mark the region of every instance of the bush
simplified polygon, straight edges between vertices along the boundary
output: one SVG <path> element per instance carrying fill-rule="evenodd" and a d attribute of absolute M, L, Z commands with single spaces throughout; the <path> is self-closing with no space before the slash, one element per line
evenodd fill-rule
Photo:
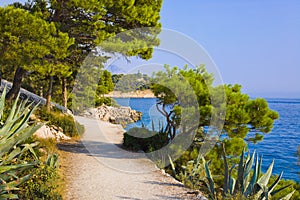
<path fill-rule="evenodd" d="M 58 153 L 57 155 L 58 150 L 56 144 L 56 140 L 52 139 L 42 139 L 33 137 L 27 141 L 36 141 L 39 145 L 34 148 L 39 160 L 39 164 L 34 168 L 30 169 L 29 171 L 32 175 L 29 180 L 20 186 L 18 193 L 19 199 L 45 199 L 58 200 L 62 199 L 62 195 L 64 191 L 64 187 L 63 180 L 60 175 L 58 159 Z M 28 152 L 20 157 L 21 159 L 31 163 L 34 157 Z"/>
<path fill-rule="evenodd" d="M 38 167 L 31 170 L 31 174 L 33 174 L 33 176 L 26 182 L 21 186 L 18 195 L 20 199 L 37 199 L 58 200 L 62 199 L 62 197 L 59 191 L 60 185 L 60 177 L 56 168 L 49 166 L 45 164 L 40 164 Z"/>
<path fill-rule="evenodd" d="M 284 196 L 285 196 L 295 190 L 295 191 L 292 197 L 291 196 L 291 200 L 299 200 L 300 198 L 300 184 L 295 182 L 296 181 L 290 180 L 286 180 L 282 179 L 278 184 L 275 189 L 275 190 L 280 188 L 284 186 L 290 185 L 291 186 L 277 193 L 277 194 L 271 197 L 274 199 L 279 199 Z M 271 182 L 274 182 L 278 176 L 273 176 L 270 178 Z"/>
<path fill-rule="evenodd" d="M 109 97 L 100 97 L 95 100 L 95 105 L 96 107 L 100 106 L 104 104 L 108 106 L 115 106 L 117 104 L 115 100 Z"/>
<path fill-rule="evenodd" d="M 54 111 L 48 112 L 44 109 L 41 109 L 37 111 L 36 114 L 41 120 L 46 121 L 51 125 L 56 125 L 54 126 L 60 127 L 64 130 L 64 134 L 65 134 L 72 137 L 76 137 L 82 135 L 84 132 L 84 126 L 79 124 L 77 121 L 75 121 L 73 117 L 69 115 L 62 114 L 62 113 L 58 111 Z"/>
<path fill-rule="evenodd" d="M 145 152 L 149 152 L 157 150 L 168 144 L 168 137 L 167 133 L 160 132 L 150 131 L 145 128 L 140 128 L 134 127 L 124 134 L 123 143 L 124 147 L 130 150 L 135 151 L 143 150 Z"/>

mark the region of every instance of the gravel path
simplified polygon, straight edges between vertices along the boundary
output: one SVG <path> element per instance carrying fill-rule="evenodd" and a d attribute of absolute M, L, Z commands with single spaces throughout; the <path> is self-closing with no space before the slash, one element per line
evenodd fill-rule
<path fill-rule="evenodd" d="M 188 194 L 188 190 L 181 184 L 176 181 L 171 177 L 163 173 L 149 160 L 142 153 L 131 153 L 120 148 L 124 131 L 121 126 L 108 123 L 93 119 L 89 119 L 80 117 L 75 117 L 79 122 L 85 125 L 86 132 L 80 142 L 74 143 L 68 143 L 60 144 L 59 148 L 62 150 L 62 163 L 67 183 L 66 199 L 94 200 L 99 199 L 103 200 L 118 199 L 138 200 L 169 199 L 191 199 L 195 198 L 195 194 Z"/>

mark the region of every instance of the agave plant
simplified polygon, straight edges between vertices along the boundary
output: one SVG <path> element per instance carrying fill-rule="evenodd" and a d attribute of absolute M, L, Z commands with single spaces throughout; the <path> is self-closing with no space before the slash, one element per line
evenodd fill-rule
<path fill-rule="evenodd" d="M 283 173 L 282 171 L 275 181 L 269 186 L 269 182 L 272 172 L 274 164 L 274 159 L 269 166 L 265 174 L 261 173 L 262 156 L 259 160 L 255 150 L 251 156 L 249 151 L 247 156 L 245 159 L 245 153 L 243 149 L 242 155 L 241 153 L 239 164 L 233 166 L 229 169 L 227 158 L 224 146 L 223 147 L 224 174 L 223 198 L 229 198 L 234 196 L 239 195 L 243 196 L 248 199 L 267 200 L 274 195 L 279 192 L 290 186 L 290 184 L 276 190 L 274 190 L 277 185 L 282 177 Z M 207 186 L 211 196 L 214 199 L 216 199 L 215 186 L 209 167 L 204 158 L 202 158 L 205 169 L 207 181 Z M 232 171 L 238 166 L 238 174 L 236 180 L 232 175 Z M 291 198 L 294 192 L 293 192 L 280 199 L 287 200 Z M 254 161 L 254 169 L 252 169 Z"/>
<path fill-rule="evenodd" d="M 37 158 L 35 154 L 33 149 L 38 143 L 27 144 L 23 144 L 23 142 L 39 129 L 43 125 L 32 126 L 28 126 L 27 122 L 28 122 L 30 115 L 32 114 L 36 107 L 30 110 L 31 104 L 27 105 L 27 101 L 20 102 L 16 99 L 7 118 L 0 126 L 0 199 L 16 199 L 19 197 L 13 192 L 18 190 L 18 186 L 29 179 L 31 175 L 30 174 L 20 177 L 18 176 L 22 171 L 24 175 L 24 172 L 30 168 L 34 167 L 37 163 L 35 162 L 31 163 L 27 163 L 19 159 L 20 155 L 27 151 L 33 153 L 34 157 Z M 5 100 L 6 88 L 4 88 L 0 100 L 0 122 L 2 122 L 3 113 L 5 104 Z"/>
<path fill-rule="evenodd" d="M 201 154 L 199 154 L 197 158 L 198 159 L 188 161 L 185 166 L 181 166 L 183 173 L 180 173 L 178 176 L 176 169 L 175 164 L 172 159 L 171 156 L 168 155 L 169 160 L 172 171 L 174 177 L 182 181 L 183 181 L 183 183 L 194 189 L 199 187 L 200 186 L 201 186 L 204 181 L 202 173 L 203 169 L 201 162 Z"/>

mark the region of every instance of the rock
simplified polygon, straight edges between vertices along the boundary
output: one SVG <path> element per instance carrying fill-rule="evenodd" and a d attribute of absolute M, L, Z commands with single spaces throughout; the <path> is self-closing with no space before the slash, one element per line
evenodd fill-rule
<path fill-rule="evenodd" d="M 51 125 L 52 126 L 44 125 L 34 133 L 34 137 L 35 136 L 42 139 L 56 139 L 57 141 L 64 140 L 68 140 L 72 139 L 64 134 L 63 133 L 62 128 Z"/>
<path fill-rule="evenodd" d="M 127 124 L 135 122 L 141 119 L 142 115 L 142 113 L 135 110 L 133 110 L 129 107 L 115 107 L 103 105 L 102 106 L 95 108 L 94 111 L 95 115 L 99 117 L 99 119 L 105 121 L 116 124 Z"/>
<path fill-rule="evenodd" d="M 30 119 L 30 120 L 40 122 L 41 121 L 35 114 L 31 114 Z"/>
<path fill-rule="evenodd" d="M 51 128 L 49 126 L 45 125 L 44 125 L 34 133 L 34 137 L 35 136 L 42 139 L 54 139 L 56 138 L 54 134 L 52 132 Z"/>
<path fill-rule="evenodd" d="M 63 132 L 63 129 L 60 127 L 59 126 L 57 130 L 61 132 Z"/>
<path fill-rule="evenodd" d="M 58 131 L 55 136 L 56 136 L 56 139 L 63 140 L 71 140 L 71 138 L 70 137 L 65 135 L 63 132 L 59 131 Z"/>

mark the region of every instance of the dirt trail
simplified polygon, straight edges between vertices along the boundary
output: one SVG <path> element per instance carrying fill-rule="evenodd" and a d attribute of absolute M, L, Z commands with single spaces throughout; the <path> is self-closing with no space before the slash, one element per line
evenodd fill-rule
<path fill-rule="evenodd" d="M 70 143 L 60 144 L 59 148 L 62 150 L 62 154 L 64 174 L 67 180 L 67 189 L 65 199 L 92 200 L 97 199 L 105 200 L 124 199 L 133 200 L 176 199 L 195 199 L 195 194 L 187 194 L 188 190 L 181 184 L 176 181 L 171 177 L 164 174 L 150 161 L 142 154 L 133 153 L 126 151 L 119 147 L 122 140 L 123 131 L 122 127 L 98 120 L 76 117 L 79 122 L 85 126 L 85 133 L 80 142 L 74 144 Z"/>

